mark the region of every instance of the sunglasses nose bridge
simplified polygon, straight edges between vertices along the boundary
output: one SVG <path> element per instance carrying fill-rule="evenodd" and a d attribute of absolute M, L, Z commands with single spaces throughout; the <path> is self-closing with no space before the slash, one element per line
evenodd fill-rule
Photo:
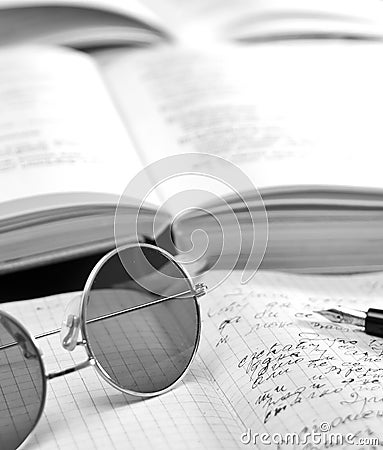
<path fill-rule="evenodd" d="M 93 358 L 88 358 L 88 359 L 74 366 L 48 374 L 46 377 L 47 380 L 51 380 L 56 378 L 70 374 L 86 368 L 88 367 L 95 366 L 95 359 Z"/>

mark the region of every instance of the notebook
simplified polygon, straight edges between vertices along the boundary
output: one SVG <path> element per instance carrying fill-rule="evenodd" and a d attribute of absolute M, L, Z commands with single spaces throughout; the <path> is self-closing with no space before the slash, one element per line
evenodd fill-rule
<path fill-rule="evenodd" d="M 202 341 L 197 355 L 188 374 L 174 389 L 164 395 L 144 400 L 127 396 L 110 387 L 90 368 L 49 382 L 47 404 L 41 421 L 25 448 L 29 450 L 89 448 L 207 448 L 295 448 L 323 448 L 331 442 L 334 448 L 377 448 L 382 439 L 381 420 L 383 413 L 381 388 L 383 349 L 381 340 L 365 334 L 348 325 L 334 325 L 312 312 L 316 309 L 339 305 L 363 308 L 380 305 L 383 292 L 383 277 L 382 273 L 348 276 L 312 276 L 259 272 L 248 284 L 240 284 L 240 272 L 234 272 L 224 283 L 201 298 L 202 318 Z M 2 304 L 1 308 L 17 317 L 35 334 L 59 326 L 65 306 L 72 293 L 48 298 Z M 40 340 L 48 373 L 86 359 L 81 348 L 70 354 L 60 348 L 58 336 Z M 211 286 L 222 277 L 222 272 L 210 272 L 206 281 Z"/>

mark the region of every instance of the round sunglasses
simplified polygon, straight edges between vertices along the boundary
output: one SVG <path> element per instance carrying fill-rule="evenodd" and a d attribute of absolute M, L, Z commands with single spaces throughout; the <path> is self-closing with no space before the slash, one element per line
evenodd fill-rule
<path fill-rule="evenodd" d="M 0 311 L 0 449 L 13 450 L 18 448 L 34 430 L 43 412 L 47 391 L 47 381 L 91 366 L 110 384 L 124 393 L 144 397 L 161 394 L 169 390 L 183 377 L 195 356 L 200 339 L 201 325 L 198 298 L 206 293 L 206 285 L 200 284 L 194 285 L 185 269 L 167 252 L 155 246 L 147 244 L 132 244 L 112 251 L 102 258 L 91 272 L 82 294 L 74 297 L 66 309 L 62 327 L 32 337 L 22 324 L 5 312 Z M 80 345 L 85 348 L 87 356 L 85 361 L 72 367 L 51 374 L 46 373 L 41 353 L 35 340 L 49 336 L 61 332 L 61 345 L 70 352 Z"/>

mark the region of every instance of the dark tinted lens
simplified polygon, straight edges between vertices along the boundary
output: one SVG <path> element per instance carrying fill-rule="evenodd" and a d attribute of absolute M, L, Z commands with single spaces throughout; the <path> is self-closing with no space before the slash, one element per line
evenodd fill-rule
<path fill-rule="evenodd" d="M 41 358 L 37 349 L 23 328 L 12 318 L 0 312 L 0 347 L 17 342 L 15 345 L 0 349 L 0 449 L 5 450 L 16 449 L 23 442 L 33 429 L 40 416 L 44 403 L 45 397 L 46 381 L 44 377 Z"/>
<path fill-rule="evenodd" d="M 133 247 L 121 251 L 120 255 L 125 267 L 121 263 L 120 257 L 116 254 L 108 260 L 97 274 L 90 291 L 86 315 L 88 343 L 100 367 L 121 388 L 140 393 L 152 393 L 163 390 L 173 384 L 184 372 L 192 359 L 199 338 L 199 311 L 197 301 L 192 297 L 167 300 L 160 303 L 110 318 L 91 322 L 92 319 L 129 308 L 148 303 L 163 297 L 190 290 L 191 286 L 180 268 L 159 250 L 151 247 Z M 162 277 L 163 272 L 168 276 Z"/>

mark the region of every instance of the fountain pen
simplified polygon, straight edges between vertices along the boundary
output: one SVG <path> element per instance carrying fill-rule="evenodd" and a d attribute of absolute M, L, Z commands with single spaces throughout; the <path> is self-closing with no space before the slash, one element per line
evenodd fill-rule
<path fill-rule="evenodd" d="M 371 308 L 366 311 L 364 311 L 346 308 L 332 308 L 332 309 L 316 311 L 315 312 L 335 323 L 354 325 L 358 327 L 363 328 L 366 333 L 378 337 L 383 337 L 383 310 Z"/>

